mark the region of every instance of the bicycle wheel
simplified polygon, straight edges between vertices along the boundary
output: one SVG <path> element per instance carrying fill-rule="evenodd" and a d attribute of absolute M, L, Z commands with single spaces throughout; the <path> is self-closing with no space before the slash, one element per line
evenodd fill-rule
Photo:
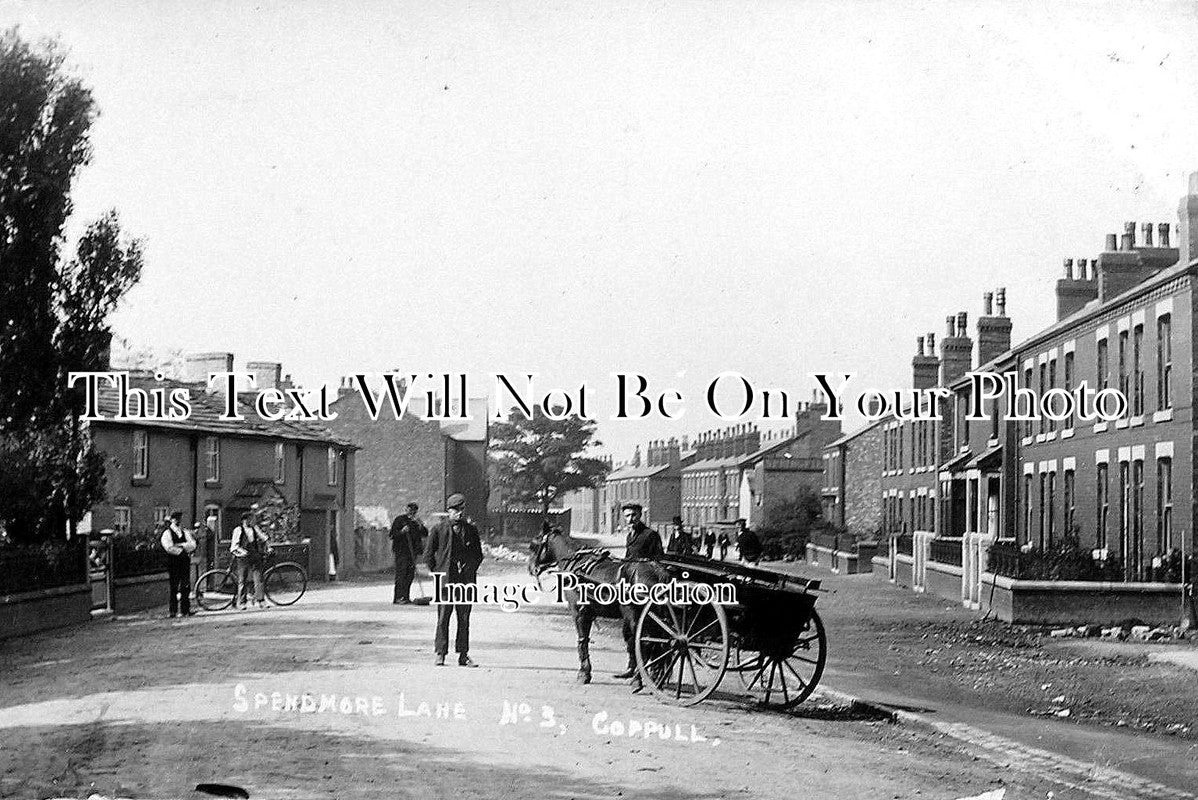
<path fill-rule="evenodd" d="M 237 582 L 232 572 L 228 570 L 214 569 L 201 574 L 194 587 L 195 598 L 198 605 L 206 611 L 218 611 L 228 608 L 235 600 L 237 589 Z"/>
<path fill-rule="evenodd" d="M 285 562 L 274 566 L 267 570 L 264 579 L 266 596 L 275 604 L 285 606 L 293 604 L 300 599 L 306 590 L 307 580 L 306 573 L 300 565 L 292 562 Z"/>

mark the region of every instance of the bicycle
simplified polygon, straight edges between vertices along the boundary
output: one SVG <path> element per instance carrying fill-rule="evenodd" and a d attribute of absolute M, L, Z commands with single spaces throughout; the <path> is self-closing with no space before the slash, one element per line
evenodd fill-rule
<path fill-rule="evenodd" d="M 298 601 L 306 591 L 307 581 L 307 571 L 299 564 L 288 560 L 270 566 L 264 570 L 262 577 L 265 595 L 274 605 L 289 606 Z M 238 586 L 235 571 L 231 567 L 211 569 L 199 576 L 194 587 L 194 595 L 198 606 L 207 611 L 219 611 L 230 607 L 237 598 Z"/>

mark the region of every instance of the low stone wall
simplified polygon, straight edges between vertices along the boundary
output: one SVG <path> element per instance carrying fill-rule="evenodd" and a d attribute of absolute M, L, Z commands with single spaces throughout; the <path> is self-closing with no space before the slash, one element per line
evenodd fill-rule
<path fill-rule="evenodd" d="M 113 611 L 117 614 L 126 614 L 167 605 L 169 601 L 169 578 L 167 572 L 115 579 L 113 585 Z M 187 588 L 190 594 L 191 586 Z"/>
<path fill-rule="evenodd" d="M 827 567 L 831 572 L 839 574 L 857 574 L 871 571 L 873 554 L 877 551 L 875 546 L 859 547 L 858 552 L 836 550 L 808 542 L 806 546 L 806 560 L 810 565 Z"/>
<path fill-rule="evenodd" d="M 894 582 L 898 585 L 909 588 L 914 586 L 913 572 L 914 566 L 914 558 L 910 555 L 899 553 L 896 557 L 895 573 Z"/>
<path fill-rule="evenodd" d="M 883 555 L 879 555 L 872 558 L 872 573 L 874 577 L 883 580 L 889 581 L 889 560 L 888 556 Z"/>
<path fill-rule="evenodd" d="M 929 561 L 926 568 L 925 581 L 925 591 L 952 601 L 962 601 L 962 583 L 963 569 L 958 566 Z"/>
<path fill-rule="evenodd" d="M 1181 586 L 1177 584 L 1155 583 L 1116 583 L 1069 581 L 1019 581 L 985 572 L 982 577 L 981 603 L 984 610 L 990 610 L 1002 621 L 1021 624 L 1072 625 L 1088 624 L 1111 625 L 1133 618 L 1148 624 L 1178 624 L 1182 618 Z"/>
<path fill-rule="evenodd" d="M 0 639 L 22 636 L 41 631 L 90 621 L 92 598 L 90 584 L 79 584 L 12 595 L 0 596 Z"/>

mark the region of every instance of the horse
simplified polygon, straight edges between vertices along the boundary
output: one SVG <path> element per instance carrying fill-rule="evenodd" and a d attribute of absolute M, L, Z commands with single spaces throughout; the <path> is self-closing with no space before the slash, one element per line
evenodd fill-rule
<path fill-rule="evenodd" d="M 668 581 L 668 575 L 660 565 L 648 560 L 623 560 L 612 557 L 608 551 L 594 548 L 581 548 L 559 530 L 552 530 L 530 545 L 529 571 L 535 578 L 551 568 L 570 573 L 581 582 L 616 584 L 620 582 L 650 586 Z M 636 668 L 635 635 L 639 606 L 618 604 L 577 603 L 577 592 L 569 591 L 567 597 L 576 628 L 578 653 L 580 664 L 576 682 L 589 685 L 593 676 L 589 650 L 590 634 L 594 621 L 598 617 L 621 619 L 634 693 L 643 690 L 643 683 Z"/>

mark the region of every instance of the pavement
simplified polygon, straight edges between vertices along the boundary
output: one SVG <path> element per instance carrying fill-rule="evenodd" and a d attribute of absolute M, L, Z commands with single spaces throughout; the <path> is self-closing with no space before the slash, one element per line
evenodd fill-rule
<path fill-rule="evenodd" d="M 1026 738 L 954 706 L 904 707 L 915 695 L 882 697 L 858 690 L 853 638 L 839 619 L 853 593 L 839 587 L 820 599 L 831 641 L 827 697 L 810 699 L 791 714 L 755 709 L 733 685 L 697 707 L 670 707 L 609 677 L 624 661 L 618 626 L 601 621 L 594 636 L 595 683 L 578 686 L 573 624 L 562 608 L 535 605 L 511 614 L 482 606 L 474 610 L 472 653 L 482 669 L 432 666 L 432 608 L 390 605 L 390 579 L 314 587 L 296 606 L 261 612 L 225 612 L 172 621 L 151 613 L 0 643 L 0 731 L 5 745 L 0 770 L 1 797 L 195 797 L 196 783 L 213 782 L 243 786 L 255 798 L 399 797 L 700 798 L 926 798 L 946 800 L 1001 794 L 1004 800 L 1079 798 L 1192 800 L 1193 780 L 1153 773 L 1149 743 L 1176 748 L 1187 740 L 1076 726 L 1096 736 L 1079 757 L 1059 750 L 1055 740 Z M 488 562 L 483 573 L 521 583 L 519 567 Z M 847 701 L 892 702 L 885 715 Z M 1156 756 L 1162 763 L 1185 754 L 1173 748 Z"/>

